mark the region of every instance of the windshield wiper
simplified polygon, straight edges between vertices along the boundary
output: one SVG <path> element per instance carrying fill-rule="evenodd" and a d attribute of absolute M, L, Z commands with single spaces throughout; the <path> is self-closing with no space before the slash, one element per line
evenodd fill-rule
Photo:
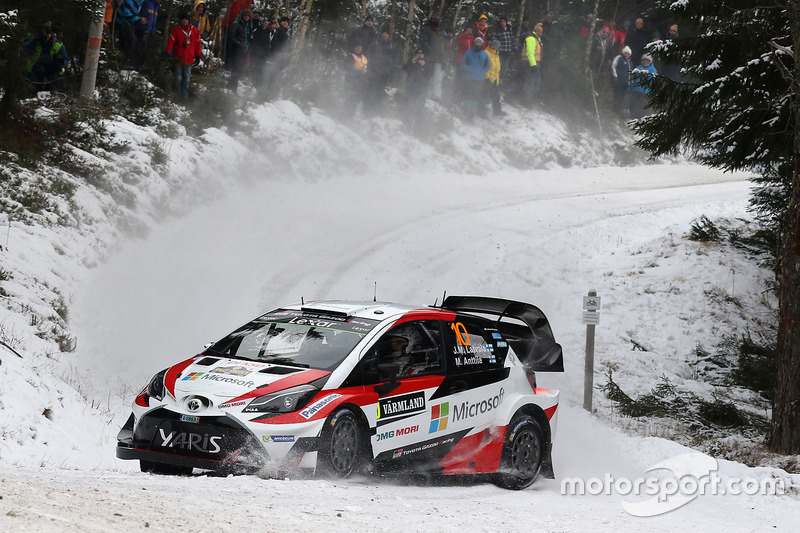
<path fill-rule="evenodd" d="M 310 365 L 296 362 L 292 359 L 288 358 L 270 358 L 270 359 L 262 362 L 286 365 L 286 366 L 290 366 L 304 368 L 310 368 Z M 263 357 L 268 357 L 267 355 Z"/>

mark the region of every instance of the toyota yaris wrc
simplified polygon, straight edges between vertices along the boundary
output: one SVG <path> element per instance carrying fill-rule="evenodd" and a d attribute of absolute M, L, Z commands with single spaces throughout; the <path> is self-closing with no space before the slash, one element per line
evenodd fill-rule
<path fill-rule="evenodd" d="M 118 435 L 117 458 L 139 460 L 142 470 L 160 473 L 190 473 L 194 468 L 227 472 L 251 472 L 266 468 L 282 472 L 300 468 L 343 477 L 360 470 L 403 473 L 487 474 L 500 486 L 517 490 L 530 486 L 540 474 L 552 478 L 551 450 L 556 428 L 559 392 L 536 387 L 535 371 L 563 372 L 562 352 L 543 313 L 531 304 L 493 298 L 450 296 L 440 306 L 418 308 L 378 302 L 321 301 L 283 307 L 260 316 L 189 359 L 158 372 L 133 401 L 133 412 Z"/>

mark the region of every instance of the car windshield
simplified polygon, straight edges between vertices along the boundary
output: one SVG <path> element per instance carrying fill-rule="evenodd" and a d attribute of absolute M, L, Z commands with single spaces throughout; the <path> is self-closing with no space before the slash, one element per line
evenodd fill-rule
<path fill-rule="evenodd" d="M 306 368 L 333 370 L 347 356 L 363 337 L 378 322 L 370 320 L 356 320 L 337 317 L 327 317 L 294 311 L 279 310 L 263 316 L 249 323 L 208 348 L 205 354 Z"/>

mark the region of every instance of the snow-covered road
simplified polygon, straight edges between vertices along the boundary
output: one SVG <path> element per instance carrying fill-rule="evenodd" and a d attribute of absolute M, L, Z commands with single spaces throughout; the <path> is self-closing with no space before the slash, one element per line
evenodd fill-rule
<path fill-rule="evenodd" d="M 266 180 L 164 226 L 144 240 L 130 243 L 88 278 L 73 307 L 79 350 L 70 364 L 87 394 L 109 404 L 113 414 L 112 426 L 122 425 L 133 394 L 119 391 L 138 389 L 157 371 L 188 356 L 263 310 L 306 298 L 372 299 L 376 282 L 378 299 L 425 305 L 447 294 L 480 294 L 529 301 L 544 309 L 565 352 L 566 374 L 540 377 L 540 383 L 561 389 L 563 399 L 554 453 L 556 480 L 539 480 L 529 491 L 508 492 L 487 483 L 423 483 L 418 480 L 273 480 L 253 476 L 168 478 L 138 473 L 137 465 L 113 459 L 114 439 L 101 439 L 96 470 L 0 468 L 0 531 L 22 531 L 377 531 L 794 531 L 800 518 L 796 489 L 783 496 L 705 495 L 668 514 L 641 519 L 624 512 L 621 494 L 570 496 L 560 494 L 563 477 L 640 478 L 650 465 L 691 450 L 662 439 L 627 436 L 581 410 L 584 328 L 580 322 L 581 295 L 596 288 L 605 299 L 599 335 L 598 362 L 615 331 L 669 319 L 682 309 L 655 309 L 646 317 L 620 282 L 640 270 L 652 243 L 687 231 L 691 221 L 700 216 L 744 217 L 749 185 L 743 178 L 693 166 L 651 166 L 508 173 L 487 176 L 401 175 L 385 179 L 350 178 L 312 183 Z M 677 260 L 673 277 L 682 279 L 687 299 L 674 299 L 676 307 L 688 305 L 694 279 L 717 275 L 694 258 L 661 256 L 662 261 Z M 761 480 L 777 474 L 774 469 L 751 469 L 721 460 L 720 474 Z M 680 338 L 687 333 L 672 329 L 665 334 Z"/>

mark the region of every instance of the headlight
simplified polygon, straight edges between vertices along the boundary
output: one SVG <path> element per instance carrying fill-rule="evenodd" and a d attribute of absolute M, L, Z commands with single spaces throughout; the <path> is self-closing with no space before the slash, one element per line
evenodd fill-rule
<path fill-rule="evenodd" d="M 147 394 L 152 397 L 159 401 L 163 400 L 165 393 L 164 379 L 166 374 L 169 369 L 164 369 L 154 376 L 150 382 L 147 388 Z"/>
<path fill-rule="evenodd" d="M 288 413 L 299 409 L 306 405 L 313 396 L 319 392 L 318 388 L 307 384 L 277 392 L 261 396 L 252 401 L 244 408 L 243 412 L 254 413 L 254 412 L 265 413 Z"/>

